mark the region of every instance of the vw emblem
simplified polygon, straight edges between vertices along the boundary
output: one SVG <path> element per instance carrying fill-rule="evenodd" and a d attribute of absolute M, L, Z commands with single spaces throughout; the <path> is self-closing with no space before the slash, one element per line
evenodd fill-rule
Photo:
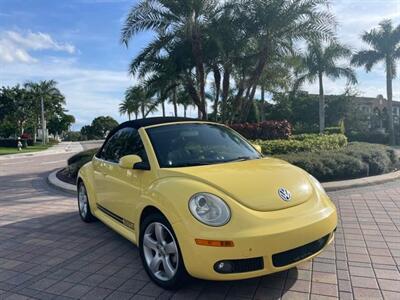
<path fill-rule="evenodd" d="M 285 201 L 290 201 L 291 197 L 291 193 L 287 190 L 284 188 L 279 188 L 278 191 L 278 193 L 281 199 Z"/>

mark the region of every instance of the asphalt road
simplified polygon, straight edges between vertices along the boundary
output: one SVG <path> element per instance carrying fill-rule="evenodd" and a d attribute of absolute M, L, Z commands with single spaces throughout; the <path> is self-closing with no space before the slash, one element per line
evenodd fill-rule
<path fill-rule="evenodd" d="M 254 279 L 235 282 L 213 282 L 193 280 L 177 292 L 166 291 L 152 284 L 142 268 L 136 247 L 99 222 L 88 224 L 81 222 L 77 210 L 76 199 L 50 187 L 46 181 L 47 175 L 57 168 L 64 166 L 68 157 L 73 154 L 59 153 L 0 160 L 0 299 L 104 299 L 171 299 L 335 299 L 400 299 L 400 181 L 377 186 L 331 193 L 340 213 L 340 219 L 335 244 L 317 258 L 289 271 Z M 94 146 L 87 143 L 84 148 Z"/>

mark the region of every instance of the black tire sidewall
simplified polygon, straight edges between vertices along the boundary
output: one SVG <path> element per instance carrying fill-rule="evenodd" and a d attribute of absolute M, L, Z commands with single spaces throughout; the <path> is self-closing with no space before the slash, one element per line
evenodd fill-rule
<path fill-rule="evenodd" d="M 168 221 L 163 215 L 159 214 L 153 214 L 146 217 L 141 224 L 140 230 L 139 245 L 139 250 L 141 259 L 146 272 L 153 281 L 162 288 L 170 290 L 174 290 L 179 288 L 187 281 L 189 277 L 184 264 L 182 253 L 180 249 L 179 242 L 172 227 Z M 162 224 L 167 227 L 173 236 L 176 242 L 178 250 L 179 256 L 178 268 L 176 273 L 174 277 L 167 281 L 163 281 L 155 277 L 152 273 L 148 266 L 144 255 L 143 244 L 143 239 L 144 233 L 148 225 L 154 222 L 158 222 Z"/>
<path fill-rule="evenodd" d="M 94 217 L 91 212 L 90 204 L 89 199 L 87 192 L 87 190 L 85 185 L 81 180 L 78 184 L 77 193 L 78 204 L 78 208 L 79 214 L 82 220 L 87 223 L 94 221 L 95 218 Z M 85 217 L 82 216 L 80 207 L 79 202 L 79 193 L 80 187 L 83 185 L 85 187 L 85 191 L 87 199 L 87 205 L 88 207 L 87 212 Z"/>

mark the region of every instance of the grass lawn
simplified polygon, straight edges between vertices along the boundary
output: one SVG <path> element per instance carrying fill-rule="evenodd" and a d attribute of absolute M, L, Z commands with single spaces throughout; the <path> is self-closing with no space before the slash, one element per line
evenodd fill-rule
<path fill-rule="evenodd" d="M 25 153 L 41 151 L 47 149 L 51 146 L 53 145 L 49 144 L 45 145 L 39 144 L 37 144 L 33 146 L 29 146 L 21 151 L 17 151 L 19 150 L 15 147 L 16 148 L 10 147 L 0 147 L 0 155 L 14 154 L 21 153 Z"/>

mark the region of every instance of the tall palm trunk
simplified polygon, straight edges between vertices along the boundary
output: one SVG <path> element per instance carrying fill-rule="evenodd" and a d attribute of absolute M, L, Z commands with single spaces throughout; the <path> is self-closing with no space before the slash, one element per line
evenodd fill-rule
<path fill-rule="evenodd" d="M 176 117 L 178 116 L 177 103 L 176 91 L 176 87 L 174 88 L 173 89 L 173 93 L 172 98 L 174 110 L 174 116 Z"/>
<path fill-rule="evenodd" d="M 214 109 L 214 120 L 217 121 L 218 113 L 218 107 L 220 90 L 221 80 L 221 76 L 220 71 L 217 65 L 214 65 L 213 68 L 214 79 L 215 85 L 215 90 Z"/>
<path fill-rule="evenodd" d="M 184 105 L 184 116 L 186 119 L 187 115 L 187 105 Z"/>
<path fill-rule="evenodd" d="M 386 65 L 386 80 L 387 84 L 386 85 L 387 90 L 388 106 L 388 111 L 389 131 L 390 145 L 395 145 L 394 128 L 393 117 L 392 88 L 392 83 L 393 77 L 392 72 L 393 68 L 392 63 L 389 58 L 387 58 Z"/>
<path fill-rule="evenodd" d="M 198 118 L 201 119 L 205 114 L 206 116 L 206 108 L 203 106 L 197 90 L 193 81 L 193 80 L 189 74 L 188 72 L 185 77 L 185 86 L 189 95 L 198 109 Z"/>
<path fill-rule="evenodd" d="M 228 67 L 226 66 L 224 66 L 223 80 L 222 87 L 222 103 L 221 116 L 222 122 L 224 122 L 225 123 L 227 119 L 227 103 L 229 91 L 230 83 L 230 71 Z"/>
<path fill-rule="evenodd" d="M 263 85 L 261 85 L 261 107 L 260 109 L 261 121 L 265 121 L 265 90 Z"/>
<path fill-rule="evenodd" d="M 143 102 L 141 105 L 141 108 L 142 118 L 146 118 L 145 111 L 145 106 Z"/>
<path fill-rule="evenodd" d="M 165 107 L 165 102 L 163 101 L 161 102 L 162 110 L 162 116 L 165 117 L 166 116 Z"/>
<path fill-rule="evenodd" d="M 236 108 L 235 115 L 239 113 L 239 119 L 242 120 L 247 118 L 251 105 L 251 103 L 254 98 L 255 93 L 256 89 L 256 84 L 259 80 L 264 69 L 267 63 L 268 57 L 268 50 L 267 52 L 268 47 L 266 45 L 260 53 L 258 58 L 258 62 L 256 67 L 251 76 L 248 80 L 244 79 L 245 83 L 242 83 L 242 87 L 239 87 L 237 94 L 236 93 L 234 104 L 235 102 Z M 244 94 L 245 90 L 247 92 Z M 239 103 L 241 105 L 236 105 Z M 243 98 L 243 94 L 245 95 Z"/>
<path fill-rule="evenodd" d="M 325 126 L 325 100 L 323 82 L 323 76 L 322 72 L 319 72 L 318 76 L 319 80 L 319 130 L 321 134 L 324 132 Z"/>
<path fill-rule="evenodd" d="M 128 112 L 128 119 L 130 122 L 131 118 L 131 114 L 132 113 Z"/>
<path fill-rule="evenodd" d="M 33 143 L 36 144 L 37 136 L 37 127 L 35 123 L 33 126 Z"/>
<path fill-rule="evenodd" d="M 193 27 L 191 35 L 192 45 L 192 52 L 196 67 L 196 73 L 198 85 L 200 101 L 200 109 L 202 116 L 200 117 L 204 120 L 208 118 L 206 110 L 207 108 L 205 96 L 205 72 L 203 56 L 201 38 L 197 28 L 195 24 L 192 24 Z M 193 12 L 193 20 L 195 17 L 195 12 Z"/>

